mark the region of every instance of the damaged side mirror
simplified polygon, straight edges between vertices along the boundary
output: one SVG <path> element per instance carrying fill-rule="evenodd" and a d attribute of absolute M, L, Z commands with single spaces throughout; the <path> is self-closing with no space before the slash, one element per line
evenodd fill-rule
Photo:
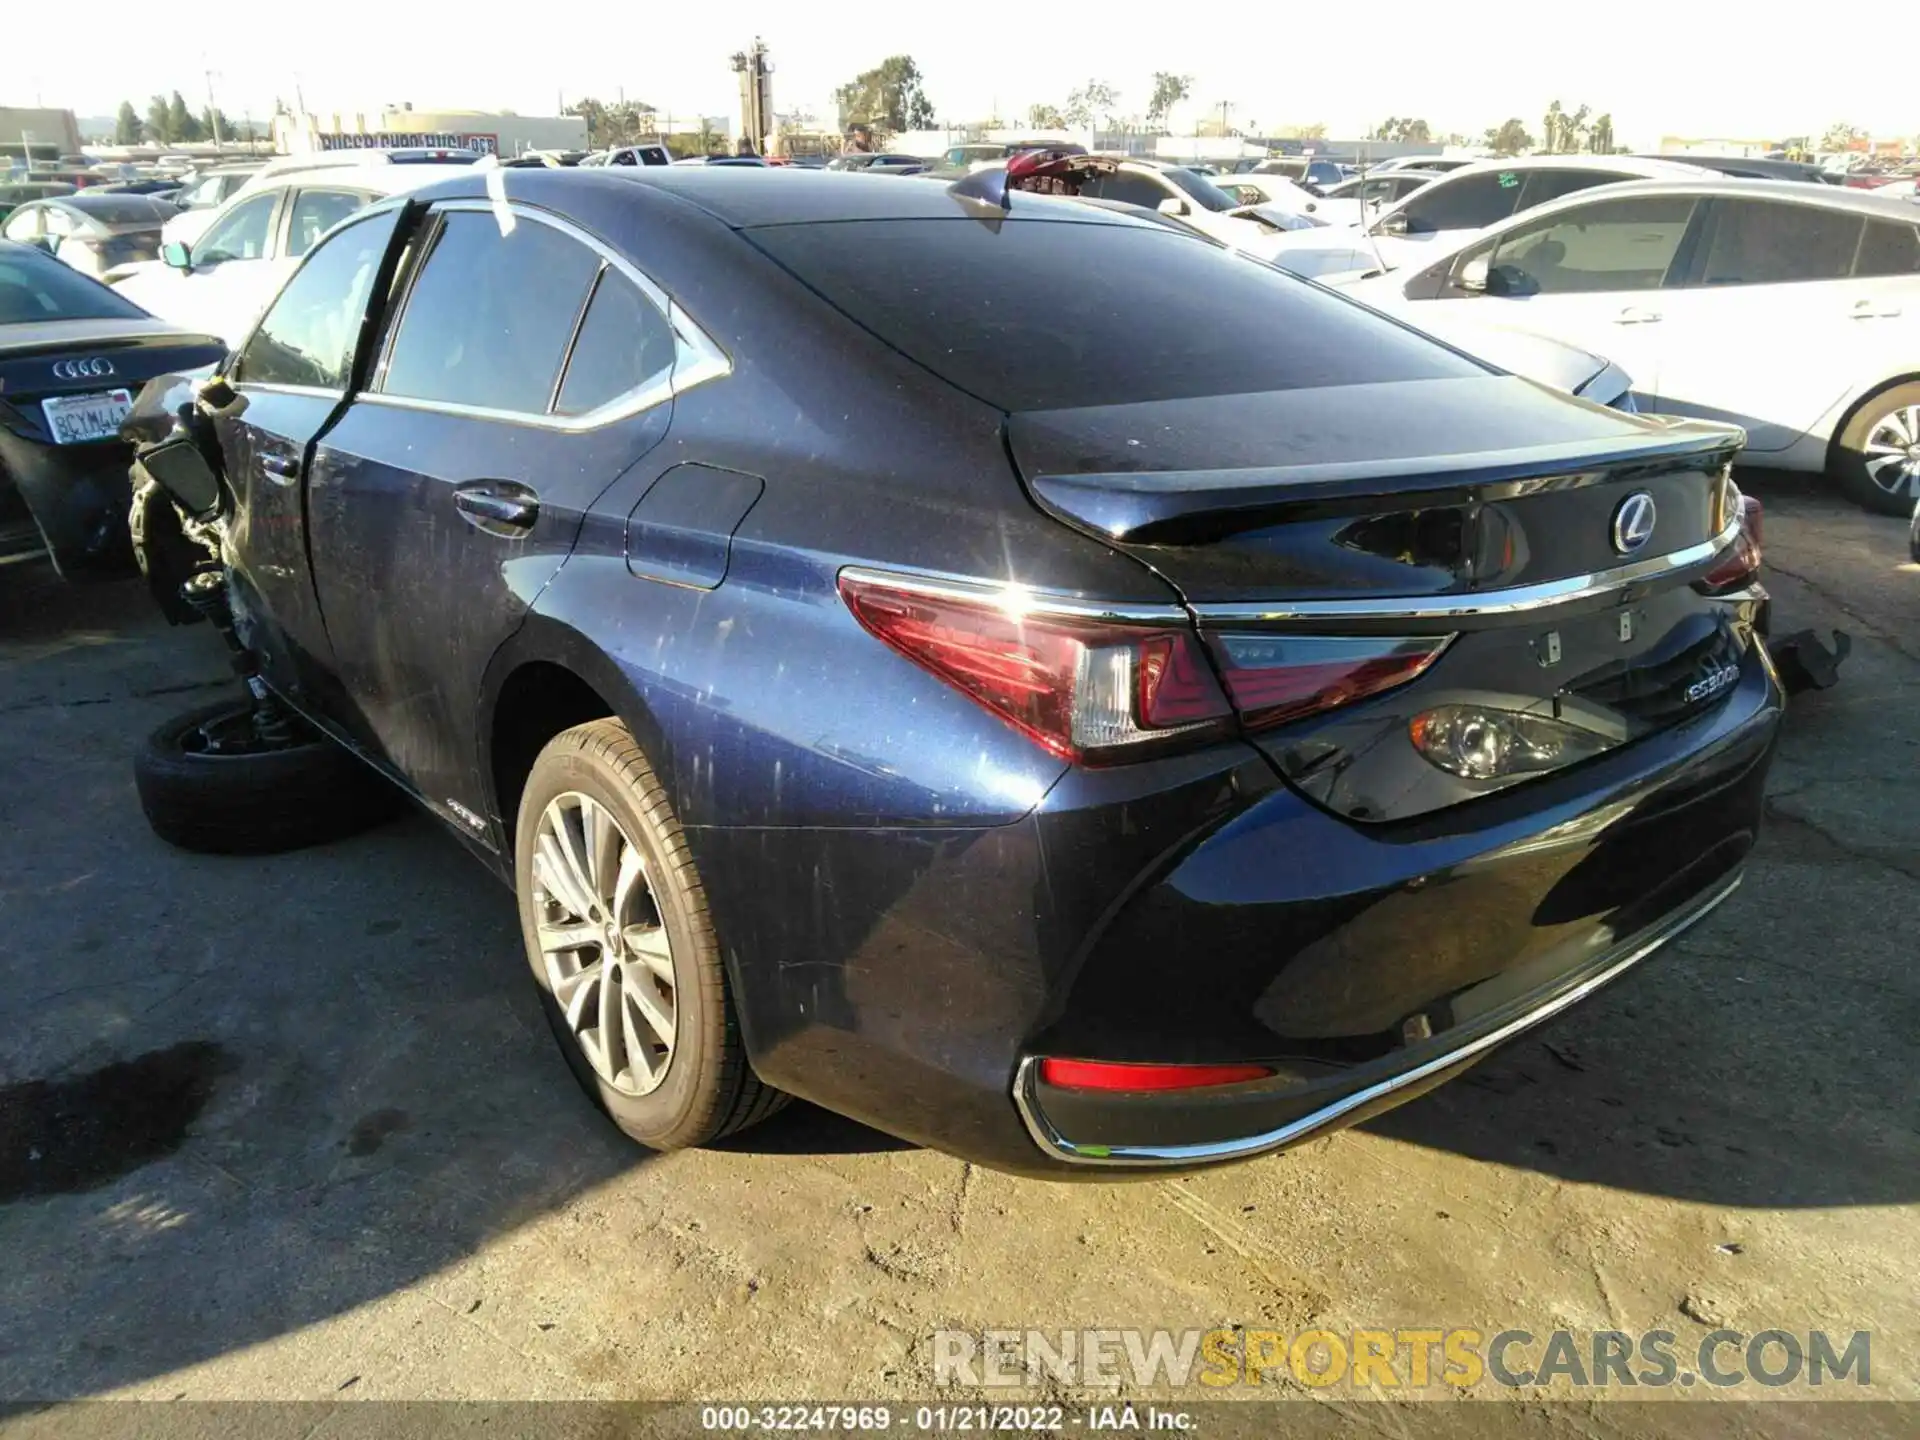
<path fill-rule="evenodd" d="M 184 433 L 169 438 L 143 450 L 135 458 L 135 468 L 142 469 L 192 519 L 204 521 L 214 518 L 221 508 L 222 492 L 220 480 L 194 440 Z"/>

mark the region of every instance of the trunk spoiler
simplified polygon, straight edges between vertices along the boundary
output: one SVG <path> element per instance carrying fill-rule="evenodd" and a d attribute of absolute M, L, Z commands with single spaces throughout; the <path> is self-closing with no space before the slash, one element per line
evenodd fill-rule
<path fill-rule="evenodd" d="M 1740 429 L 1708 422 L 1676 421 L 1646 435 L 1599 444 L 1591 440 L 1565 440 L 1506 450 L 1376 460 L 1189 470 L 1035 475 L 1028 483 L 1042 506 L 1068 522 L 1113 539 L 1152 544 L 1190 543 L 1279 518 L 1283 512 L 1311 506 L 1351 507 L 1352 502 L 1416 496 L 1427 506 L 1499 499 L 1544 486 L 1538 482 L 1580 483 L 1577 476 L 1631 467 L 1667 470 L 1678 464 L 1704 469 L 1732 459 L 1746 438 Z"/>

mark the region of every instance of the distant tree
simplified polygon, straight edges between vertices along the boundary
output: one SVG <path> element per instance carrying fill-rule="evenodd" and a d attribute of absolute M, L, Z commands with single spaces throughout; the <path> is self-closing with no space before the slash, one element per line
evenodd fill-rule
<path fill-rule="evenodd" d="M 1067 122 L 1059 107 L 1047 104 L 1037 103 L 1029 107 L 1027 118 L 1028 124 L 1033 128 L 1039 130 L 1057 130 L 1067 128 Z"/>
<path fill-rule="evenodd" d="M 1192 80 L 1192 76 L 1156 71 L 1153 78 L 1153 86 L 1146 116 L 1149 125 L 1156 128 L 1165 126 L 1171 108 L 1189 97 Z"/>
<path fill-rule="evenodd" d="M 1310 139 L 1325 139 L 1327 134 L 1327 125 L 1323 122 L 1315 122 L 1308 125 L 1297 127 L 1291 132 L 1291 138 Z"/>
<path fill-rule="evenodd" d="M 217 139 L 230 142 L 239 138 L 238 128 L 230 118 L 218 107 L 210 106 L 203 111 L 199 121 L 205 139 Z"/>
<path fill-rule="evenodd" d="M 123 146 L 135 145 L 140 142 L 142 130 L 138 113 L 130 101 L 121 101 L 115 121 L 114 143 Z"/>
<path fill-rule="evenodd" d="M 199 120 L 189 110 L 180 92 L 175 90 L 167 106 L 169 140 L 175 142 L 194 142 L 202 138 Z"/>
<path fill-rule="evenodd" d="M 586 97 L 566 107 L 563 112 L 586 120 L 590 148 L 605 148 L 636 143 L 654 138 L 658 133 L 657 112 L 653 106 L 641 101 L 617 101 L 609 104 L 590 97 Z"/>
<path fill-rule="evenodd" d="M 1093 127 L 1109 120 L 1118 100 L 1118 92 L 1103 81 L 1089 80 L 1086 85 L 1070 93 L 1062 113 L 1069 126 L 1076 129 Z"/>
<path fill-rule="evenodd" d="M 894 55 L 834 91 L 842 129 L 854 121 L 865 122 L 878 131 L 892 133 L 933 128 L 936 111 L 923 89 L 923 78 L 914 60 L 908 55 Z"/>
<path fill-rule="evenodd" d="M 1848 149 L 1853 142 L 1868 139 L 1868 132 L 1850 123 L 1838 122 L 1829 126 L 1822 137 L 1820 148 L 1825 151 L 1843 151 Z"/>
<path fill-rule="evenodd" d="M 144 126 L 148 139 L 157 144 L 170 143 L 175 137 L 172 127 L 169 104 L 165 96 L 157 94 L 151 97 Z"/>
<path fill-rule="evenodd" d="M 1594 120 L 1588 132 L 1588 149 L 1595 154 L 1613 154 L 1616 148 L 1612 121 L 1610 112 L 1601 115 Z"/>
<path fill-rule="evenodd" d="M 1518 117 L 1507 120 L 1497 127 L 1490 127 L 1485 133 L 1484 144 L 1500 155 L 1515 155 L 1531 149 L 1535 140 Z"/>
<path fill-rule="evenodd" d="M 1375 128 L 1366 138 L 1397 143 L 1429 143 L 1431 139 L 1430 125 L 1423 119 L 1390 117 Z"/>

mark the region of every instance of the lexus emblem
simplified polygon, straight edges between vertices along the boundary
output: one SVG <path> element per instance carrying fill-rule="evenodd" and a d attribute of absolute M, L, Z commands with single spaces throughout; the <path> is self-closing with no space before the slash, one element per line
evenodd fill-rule
<path fill-rule="evenodd" d="M 1611 539 L 1614 550 L 1622 554 L 1631 554 L 1641 549 L 1651 538 L 1655 528 L 1657 511 L 1653 497 L 1647 491 L 1638 491 L 1625 498 L 1614 512 L 1611 529 Z"/>
<path fill-rule="evenodd" d="M 52 374 L 59 379 L 73 381 L 110 376 L 115 373 L 111 362 L 103 358 L 61 360 L 52 366 Z"/>

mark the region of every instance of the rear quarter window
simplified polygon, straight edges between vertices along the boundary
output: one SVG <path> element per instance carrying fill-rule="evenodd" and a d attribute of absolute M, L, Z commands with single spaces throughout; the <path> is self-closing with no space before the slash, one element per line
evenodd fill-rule
<path fill-rule="evenodd" d="M 1013 412 L 1485 374 L 1471 362 L 1359 306 L 1265 265 L 1155 225 L 1013 219 L 994 228 L 971 218 L 831 222 L 763 227 L 744 232 L 756 245 L 850 318 L 931 372 L 992 405 Z"/>

